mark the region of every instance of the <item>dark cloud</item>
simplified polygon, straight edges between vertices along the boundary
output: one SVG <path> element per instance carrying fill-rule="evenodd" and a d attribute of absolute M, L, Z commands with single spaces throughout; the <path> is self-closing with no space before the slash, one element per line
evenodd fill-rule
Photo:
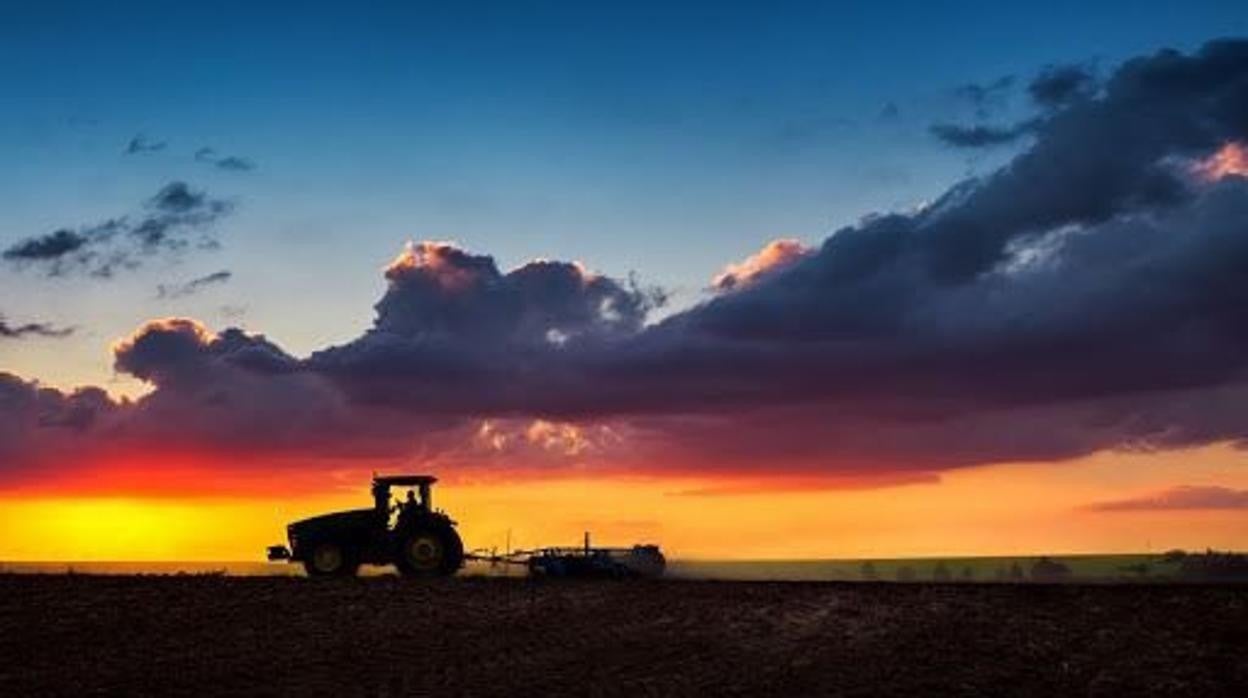
<path fill-rule="evenodd" d="M 23 262 L 53 260 L 61 259 L 67 255 L 78 252 L 92 240 L 89 236 L 66 229 L 61 229 L 43 236 L 26 239 L 10 247 L 3 252 L 3 258 L 10 261 Z"/>
<path fill-rule="evenodd" d="M 60 338 L 67 337 L 74 333 L 74 328 L 63 328 L 42 322 L 30 322 L 19 324 L 11 324 L 0 314 L 0 340 L 9 339 L 21 339 L 29 337 Z"/>
<path fill-rule="evenodd" d="M 1098 92 L 1049 109 L 1031 126 L 1032 139 L 1009 163 L 983 178 L 962 182 L 917 212 L 873 215 L 794 255 L 759 255 L 731 272 L 733 281 L 694 307 L 651 322 L 655 296 L 632 281 L 601 277 L 572 262 L 536 261 L 502 272 L 492 258 L 445 243 L 412 244 L 389 268 L 372 327 L 352 341 L 297 359 L 261 336 L 231 329 L 215 333 L 188 319 L 153 322 L 116 346 L 116 369 L 151 383 L 154 391 L 130 405 L 112 405 L 88 438 L 147 438 L 304 454 L 319 451 L 406 455 L 441 464 L 578 459 L 605 468 L 831 473 L 855 481 L 923 477 L 942 470 L 984 463 L 1067 459 L 1109 449 L 1168 449 L 1248 440 L 1248 168 L 1228 154 L 1217 168 L 1199 164 L 1248 140 L 1248 41 L 1224 41 L 1189 55 L 1167 51 L 1129 61 L 1112 73 Z M 19 383 L 0 406 L 31 424 L 31 385 Z M 44 393 L 54 413 L 72 396 Z"/>
<path fill-rule="evenodd" d="M 64 449 L 75 450 L 94 443 L 94 431 L 103 415 L 110 413 L 118 407 L 99 388 L 86 388 L 68 393 L 42 387 L 35 383 L 26 381 L 0 370 L 0 473 L 31 463 L 54 463 Z"/>
<path fill-rule="evenodd" d="M 132 155 L 162 151 L 167 147 L 167 143 L 163 141 L 155 141 L 142 134 L 138 134 L 129 141 L 123 152 L 128 155 Z"/>
<path fill-rule="evenodd" d="M 185 182 L 175 181 L 165 186 L 154 196 L 148 201 L 148 206 L 158 211 L 171 214 L 183 215 L 204 209 L 208 201 L 206 195 L 201 192 L 192 191 Z"/>
<path fill-rule="evenodd" d="M 17 242 L 0 253 L 0 257 L 20 268 L 33 267 L 41 269 L 51 276 L 84 273 L 101 278 L 109 278 L 119 271 L 133 269 L 141 265 L 142 259 L 159 254 L 178 254 L 191 248 L 212 249 L 220 245 L 210 233 L 214 224 L 232 211 L 232 204 L 193 189 L 184 182 L 176 181 L 164 186 L 146 202 L 138 213 L 72 229 L 63 229 Z"/>
<path fill-rule="evenodd" d="M 1028 87 L 1028 92 L 1034 102 L 1041 107 L 1052 109 L 1069 105 L 1072 101 L 1090 98 L 1098 87 L 1096 77 L 1089 66 L 1077 64 L 1049 66 L 1031 81 Z"/>
<path fill-rule="evenodd" d="M 256 167 L 254 162 L 248 159 L 235 156 L 228 156 L 217 161 L 216 165 L 218 168 L 233 171 L 253 171 Z"/>
<path fill-rule="evenodd" d="M 208 287 L 228 282 L 233 276 L 232 272 L 225 270 L 199 277 L 177 284 L 160 284 L 157 288 L 158 298 L 181 298 L 196 294 Z"/>
<path fill-rule="evenodd" d="M 446 243 L 427 242 L 410 245 L 385 272 L 391 286 L 376 306 L 375 327 L 357 341 L 315 353 L 308 365 L 341 379 L 341 384 L 363 400 L 412 406 L 412 388 L 424 394 L 422 410 L 438 412 L 469 409 L 475 401 L 510 407 L 563 356 L 575 357 L 581 347 L 610 345 L 638 334 L 648 311 L 661 297 L 642 288 L 590 273 L 576 263 L 534 261 L 503 274 L 490 256 L 472 254 Z M 380 378 L 389 370 L 406 377 L 391 384 Z M 525 380 L 513 381 L 514 375 L 525 375 Z"/>
<path fill-rule="evenodd" d="M 1148 496 L 1095 503 L 1087 508 L 1094 511 L 1109 512 L 1220 510 L 1248 510 L 1248 491 L 1238 490 L 1217 486 L 1178 486 Z"/>
<path fill-rule="evenodd" d="M 220 169 L 239 172 L 256 170 L 256 164 L 250 159 L 236 156 L 220 156 L 214 148 L 208 147 L 202 147 L 196 151 L 194 156 L 197 161 L 210 164 Z"/>
<path fill-rule="evenodd" d="M 1163 447 L 1242 439 L 1248 426 L 1234 417 L 1245 405 L 1245 293 L 1239 271 L 1248 261 L 1248 183 L 1234 176 L 1215 183 L 1194 181 L 1184 159 L 1208 156 L 1227 141 L 1247 137 L 1248 51 L 1244 42 L 1213 43 L 1192 57 L 1170 52 L 1128 62 L 1112 77 L 1103 96 L 1055 112 L 1035 124 L 1035 142 L 996 174 L 960 184 L 919 213 L 876 216 L 832 234 L 819 250 L 739 291 L 723 295 L 647 329 L 552 345 L 478 330 L 503 326 L 490 317 L 524 317 L 490 296 L 421 293 L 396 317 L 394 297 L 410 293 L 394 283 L 380 305 L 376 329 L 358 341 L 311 356 L 308 367 L 333 377 L 358 399 L 459 414 L 534 414 L 557 419 L 629 418 L 667 448 L 686 436 L 698 452 L 749 453 L 755 440 L 763 453 L 787 449 L 823 464 L 882 461 L 939 467 L 1004 459 L 1053 459 L 1139 444 Z M 498 280 L 488 259 L 456 252 L 445 278 Z"/>
<path fill-rule="evenodd" d="M 929 127 L 929 132 L 940 141 L 951 146 L 966 148 L 981 148 L 1012 143 L 1018 140 L 1027 133 L 1029 129 L 1027 125 L 1020 125 L 1005 127 L 989 126 L 985 125 L 965 126 L 950 124 L 935 124 Z"/>
<path fill-rule="evenodd" d="M 212 333 L 199 323 L 188 319 L 173 318 L 149 322 L 131 337 L 114 346 L 115 369 L 160 386 L 168 386 L 176 383 L 195 384 L 212 373 L 204 368 L 214 365 L 229 365 L 264 374 L 288 373 L 297 369 L 297 362 L 275 345 L 258 335 L 249 335 L 237 329 L 227 330 L 218 335 Z"/>

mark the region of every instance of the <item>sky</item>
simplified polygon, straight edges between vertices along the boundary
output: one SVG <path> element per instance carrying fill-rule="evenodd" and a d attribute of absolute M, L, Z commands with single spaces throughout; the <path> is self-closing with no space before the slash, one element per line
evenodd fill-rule
<path fill-rule="evenodd" d="M 293 6 L 63 3 L 0 9 L 0 225 L 0 517 L 0 559 L 248 559 L 279 538 L 287 520 L 365 502 L 369 472 L 434 471 L 470 546 L 575 541 L 586 527 L 621 543 L 653 539 L 688 557 L 806 557 L 1133 551 L 1171 547 L 1240 547 L 1248 526 L 1248 472 L 1243 470 L 1248 240 L 1248 14 L 1239 3 L 880 3 L 848 8 L 827 3 L 679 4 L 484 3 L 473 5 L 303 3 Z"/>

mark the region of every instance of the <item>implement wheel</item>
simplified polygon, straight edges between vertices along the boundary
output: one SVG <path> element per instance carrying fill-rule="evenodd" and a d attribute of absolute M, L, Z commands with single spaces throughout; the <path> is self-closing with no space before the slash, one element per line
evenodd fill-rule
<path fill-rule="evenodd" d="M 449 527 L 437 527 L 414 530 L 400 540 L 396 554 L 396 566 L 403 575 L 413 577 L 452 576 L 463 564 L 463 548 L 461 539 L 455 530 Z"/>

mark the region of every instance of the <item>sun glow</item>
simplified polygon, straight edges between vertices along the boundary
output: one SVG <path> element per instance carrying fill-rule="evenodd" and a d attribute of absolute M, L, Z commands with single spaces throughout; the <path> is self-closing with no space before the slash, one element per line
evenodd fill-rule
<path fill-rule="evenodd" d="M 761 481 L 754 486 L 726 487 L 723 478 L 704 474 L 616 477 L 578 473 L 538 479 L 492 472 L 477 475 L 444 473 L 434 500 L 458 521 L 468 548 L 575 544 L 586 530 L 604 544 L 660 543 L 673 558 L 804 558 L 1129 552 L 1170 548 L 1237 548 L 1248 534 L 1248 520 L 1241 511 L 1096 511 L 1090 503 L 1143 497 L 1179 483 L 1248 490 L 1248 476 L 1238 467 L 1243 453 L 1229 447 L 1211 447 L 1177 457 L 1166 454 L 1099 454 L 1057 469 L 1045 464 L 1010 464 L 954 471 L 932 478 L 868 488 L 791 481 L 784 489 L 770 489 Z M 251 482 L 252 492 L 211 495 L 193 492 L 191 479 L 181 493 L 131 495 L 97 492 L 7 494 L 0 501 L 0 561 L 262 561 L 266 546 L 283 542 L 286 524 L 309 516 L 370 506 L 367 471 L 343 480 L 322 472 L 319 491 L 271 474 L 265 483 Z"/>

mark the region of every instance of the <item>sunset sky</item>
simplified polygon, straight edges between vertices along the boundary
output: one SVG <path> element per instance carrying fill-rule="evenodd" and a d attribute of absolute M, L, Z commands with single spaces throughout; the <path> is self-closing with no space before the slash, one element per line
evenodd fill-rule
<path fill-rule="evenodd" d="M 578 3 L 484 3 L 468 11 L 397 2 L 389 9 L 319 2 L 292 8 L 123 2 L 0 9 L 0 256 L 0 560 L 258 560 L 294 518 L 367 504 L 371 472 L 429 472 L 441 477 L 436 498 L 459 522 L 468 547 L 575 543 L 586 529 L 606 543 L 660 542 L 671 556 L 711 558 L 875 557 L 1244 548 L 1248 533 L 1248 19 L 1241 2 L 980 4 L 883 3 L 847 10 L 825 3 L 766 3 L 751 8 L 633 3 L 594 9 Z"/>

